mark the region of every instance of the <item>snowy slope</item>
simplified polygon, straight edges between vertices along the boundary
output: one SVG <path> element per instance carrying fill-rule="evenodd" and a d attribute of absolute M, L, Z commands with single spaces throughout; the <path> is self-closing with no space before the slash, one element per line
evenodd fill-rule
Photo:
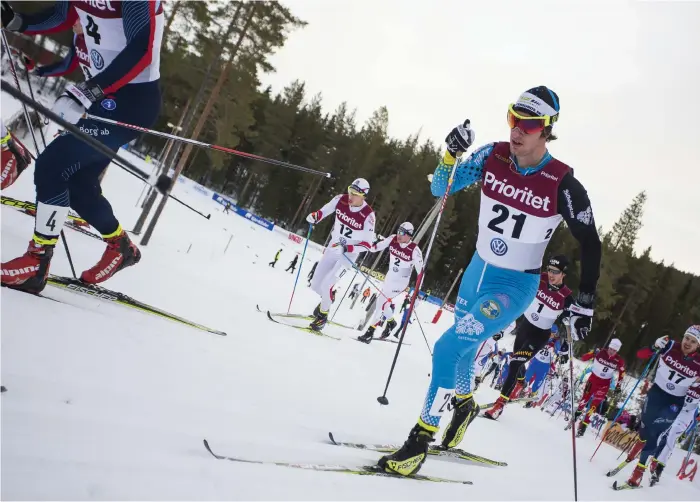
<path fill-rule="evenodd" d="M 396 345 L 386 343 L 360 344 L 351 339 L 359 333 L 330 326 L 327 331 L 344 339 L 338 341 L 317 337 L 269 322 L 254 306 L 286 311 L 295 278 L 283 269 L 302 246 L 233 214 L 223 214 L 218 205 L 187 184 L 177 183 L 176 194 L 212 218 L 208 221 L 171 201 L 139 265 L 119 273 L 105 285 L 190 319 L 228 332 L 228 337 L 219 337 L 120 307 L 47 287 L 46 294 L 71 304 L 65 305 L 7 289 L 1 290 L 2 382 L 10 390 L 2 395 L 2 499 L 330 499 L 559 500 L 572 498 L 571 441 L 563 422 L 513 404 L 498 422 L 477 419 L 462 446 L 472 452 L 510 463 L 506 468 L 490 468 L 429 459 L 422 473 L 474 481 L 474 486 L 448 485 L 232 463 L 213 459 L 201 445 L 205 437 L 220 454 L 264 460 L 355 465 L 374 463 L 380 454 L 327 445 L 327 433 L 332 430 L 341 441 L 402 442 L 419 414 L 432 363 L 418 326 L 410 326 L 388 393 L 390 405 L 382 408 L 375 399 L 382 393 Z M 616 464 L 617 451 L 604 445 L 592 463 L 587 461 L 597 443 L 591 434 L 578 442 L 579 496 L 583 499 L 655 499 L 698 500 L 697 486 L 674 478 L 682 454 L 675 454 L 660 486 L 615 494 L 603 473 Z M 143 184 L 112 165 L 104 183 L 104 191 L 125 228 L 132 228 L 140 209 L 134 206 Z M 3 262 L 22 253 L 31 235 L 33 219 L 3 206 L 1 213 Z M 73 258 L 79 271 L 93 265 L 103 250 L 101 242 L 67 229 Z M 320 253 L 308 250 L 292 311 L 310 312 L 318 300 L 303 280 Z M 426 324 L 436 307 L 421 303 L 418 312 L 431 345 L 450 323 L 451 315 L 444 315 L 439 325 Z M 32 172 L 25 173 L 5 195 L 24 200 L 34 200 Z M 70 276 L 63 249 L 58 246 L 51 272 Z M 357 322 L 365 311 L 347 309 L 349 300 L 337 315 L 340 322 Z M 486 386 L 476 394 L 480 403 L 494 400 L 497 394 Z M 266 266 L 280 246 L 284 250 L 276 269 Z M 339 295 L 351 281 L 352 271 L 340 282 Z"/>

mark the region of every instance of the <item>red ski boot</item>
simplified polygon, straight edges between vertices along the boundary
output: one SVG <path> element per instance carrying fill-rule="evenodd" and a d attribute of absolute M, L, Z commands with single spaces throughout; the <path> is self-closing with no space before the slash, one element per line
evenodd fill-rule
<path fill-rule="evenodd" d="M 650 462 L 650 472 L 653 473 L 656 471 L 658 465 L 658 461 L 654 458 L 652 458 Z"/>
<path fill-rule="evenodd" d="M 50 264 L 53 255 L 54 245 L 40 245 L 33 240 L 30 241 L 26 254 L 2 264 L 1 276 L 2 278 L 2 285 L 34 294 L 39 293 L 44 289 L 47 280 Z"/>
<path fill-rule="evenodd" d="M 646 442 L 642 440 L 638 440 L 629 452 L 626 458 L 627 462 L 629 463 L 633 462 L 636 457 L 640 454 Z"/>
<path fill-rule="evenodd" d="M 484 416 L 488 418 L 493 420 L 497 420 L 500 416 L 504 408 L 508 401 L 509 400 L 502 395 L 500 395 L 493 407 L 488 410 L 484 412 Z"/>
<path fill-rule="evenodd" d="M 522 381 L 517 381 L 517 382 L 511 393 L 509 397 L 510 400 L 517 399 L 520 395 L 521 392 L 524 387 L 524 385 Z"/>
<path fill-rule="evenodd" d="M 646 466 L 638 463 L 635 468 L 627 482 L 628 485 L 632 487 L 639 487 L 643 478 L 646 468 Z"/>
<path fill-rule="evenodd" d="M 81 280 L 87 283 L 94 284 L 100 283 L 110 278 L 119 271 L 127 267 L 134 265 L 140 261 L 141 255 L 140 251 L 123 230 L 119 226 L 116 236 L 103 239 L 108 244 L 101 258 L 96 265 L 81 274 Z"/>

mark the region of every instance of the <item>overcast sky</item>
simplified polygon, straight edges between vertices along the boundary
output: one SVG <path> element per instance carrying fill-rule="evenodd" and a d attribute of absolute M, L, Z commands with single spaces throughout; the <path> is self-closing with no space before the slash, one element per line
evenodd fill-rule
<path fill-rule="evenodd" d="M 441 143 L 449 130 L 468 116 L 476 132 L 476 145 L 507 138 L 506 108 L 523 90 L 543 84 L 558 92 L 562 107 L 555 130 L 560 139 L 550 145 L 551 154 L 572 166 L 589 193 L 598 224 L 607 231 L 638 191 L 647 190 L 648 200 L 637 250 L 652 246 L 652 258 L 674 264 L 679 269 L 700 274 L 700 28 L 700 2 L 549 1 L 445 0 L 281 0 L 309 25 L 292 33 L 284 47 L 271 59 L 278 72 L 262 77 L 276 92 L 296 78 L 306 82 L 309 95 L 321 92 L 328 112 L 344 101 L 357 110 L 358 123 L 364 122 L 378 106 L 388 106 L 390 135 L 403 138 L 422 129 L 422 137 Z"/>

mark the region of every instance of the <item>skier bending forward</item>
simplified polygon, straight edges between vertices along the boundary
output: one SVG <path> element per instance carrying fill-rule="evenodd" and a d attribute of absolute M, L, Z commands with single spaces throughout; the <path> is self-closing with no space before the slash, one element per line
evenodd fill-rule
<path fill-rule="evenodd" d="M 404 222 L 399 227 L 396 234 L 391 236 L 372 245 L 368 251 L 373 252 L 380 252 L 388 247 L 390 254 L 390 265 L 381 289 L 381 296 L 375 303 L 375 308 L 370 325 L 366 332 L 357 339 L 370 344 L 376 327 L 386 320 L 387 322 L 381 337 L 386 338 L 396 326 L 394 318 L 394 307 L 392 300 L 404 291 L 408 285 L 414 268 L 419 276 L 423 268 L 423 255 L 417 244 L 411 241 L 414 231 L 413 225 L 409 222 Z"/>
<path fill-rule="evenodd" d="M 628 454 L 627 461 L 630 462 L 640 453 L 639 460 L 626 484 L 629 487 L 639 487 L 646 469 L 647 460 L 657 452 L 659 438 L 674 422 L 684 407 L 685 400 L 691 388 L 700 383 L 700 325 L 694 325 L 687 329 L 681 342 L 670 340 L 668 336 L 657 339 L 652 348 L 642 348 L 637 353 L 638 358 L 650 358 L 655 351 L 659 351 L 659 364 L 654 379 L 654 383 L 647 394 L 642 413 L 639 440 Z M 656 472 L 657 464 L 652 475 L 660 476 Z"/>
<path fill-rule="evenodd" d="M 331 291 L 337 280 L 341 278 L 356 260 L 360 252 L 369 249 L 371 244 L 375 239 L 375 215 L 371 207 L 366 203 L 365 198 L 369 191 L 369 184 L 364 178 L 357 178 L 348 188 L 347 194 L 339 194 L 319 210 L 308 215 L 306 219 L 310 224 L 315 224 L 321 221 L 330 214 L 336 214 L 330 243 L 318 264 L 311 283 L 311 289 L 321 296 L 321 302 L 315 309 L 313 313 L 314 319 L 310 325 L 311 330 L 320 331 L 326 326 L 328 312 L 332 303 Z"/>
<path fill-rule="evenodd" d="M 452 193 L 481 181 L 481 196 L 476 251 L 462 279 L 455 309 L 456 323 L 443 334 L 434 346 L 432 378 L 419 418 L 402 447 L 394 453 L 379 459 L 379 466 L 388 472 L 409 476 L 417 472 L 425 461 L 429 444 L 434 438 L 441 418 L 451 401 L 452 419 L 442 438 L 442 447 L 456 447 L 479 410 L 471 391 L 474 358 L 481 342 L 509 326 L 531 303 L 538 289 L 543 257 L 550 239 L 563 218 L 581 246 L 581 279 L 578 299 L 568 308 L 572 313 L 572 334 L 576 340 L 585 337 L 590 329 L 601 255 L 601 246 L 587 193 L 579 181 L 574 178 L 570 167 L 551 157 L 545 143 L 553 139 L 552 126 L 559 115 L 558 95 L 541 85 L 524 93 L 509 108 L 510 141 L 486 144 L 457 165 Z M 435 171 L 432 183 L 432 195 L 443 196 L 457 155 L 466 152 L 474 139 L 467 120 L 446 137 L 447 152 Z"/>
<path fill-rule="evenodd" d="M 82 117 L 87 112 L 92 115 L 147 128 L 155 123 L 159 115 L 161 100 L 159 80 L 160 53 L 164 22 L 163 1 L 132 0 L 127 2 L 70 2 L 61 0 L 55 2 L 47 9 L 31 14 L 20 14 L 13 11 L 9 2 L 2 1 L 2 25 L 4 29 L 27 34 L 38 34 L 70 29 L 78 18 L 86 30 L 85 42 L 93 63 L 90 79 L 75 85 L 69 83 L 53 105 L 52 111 L 83 131 L 92 131 L 94 138 L 115 152 L 123 145 L 138 137 L 140 132 Z M 139 262 L 141 254 L 117 219 L 110 204 L 101 191 L 99 177 L 110 163 L 110 158 L 89 146 L 73 135 L 62 135 L 51 142 L 35 161 L 36 211 L 34 233 L 25 254 L 2 264 L 2 285 L 33 293 L 41 292 L 46 284 L 55 246 L 71 207 L 102 235 L 107 247 L 98 262 L 79 276 L 82 281 L 92 284 L 104 282 L 121 270 Z"/>

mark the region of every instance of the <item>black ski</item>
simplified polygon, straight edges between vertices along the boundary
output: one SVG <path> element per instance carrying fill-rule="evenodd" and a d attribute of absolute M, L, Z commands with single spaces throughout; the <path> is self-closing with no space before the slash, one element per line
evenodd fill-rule
<path fill-rule="evenodd" d="M 277 313 L 261 309 L 258 304 L 256 306 L 257 311 L 263 313 L 268 313 L 275 317 L 297 319 L 301 319 L 311 321 L 315 318 L 311 315 L 298 314 L 294 313 Z M 348 329 L 354 329 L 354 328 L 338 323 L 328 320 L 327 324 Z M 286 324 L 285 322 L 281 324 Z"/>
<path fill-rule="evenodd" d="M 504 467 L 508 465 L 506 462 L 497 461 L 470 453 L 460 449 L 446 449 L 440 446 L 430 446 L 428 454 L 438 457 L 453 458 L 491 466 Z M 331 444 L 338 446 L 342 446 L 351 448 L 375 451 L 383 453 L 392 453 L 398 450 L 402 446 L 395 444 L 373 444 L 344 442 L 336 441 L 332 432 L 328 434 Z"/>
<path fill-rule="evenodd" d="M 535 400 L 533 398 L 526 397 L 524 398 L 519 398 L 508 401 L 510 403 L 527 402 Z M 496 404 L 496 402 L 492 402 L 488 403 L 479 405 L 480 411 L 486 410 L 490 408 Z M 486 418 L 492 420 L 496 420 L 491 418 L 484 414 L 480 414 L 476 415 L 482 418 Z"/>
<path fill-rule="evenodd" d="M 422 475 L 418 474 L 411 476 L 404 476 L 388 473 L 382 470 L 377 465 L 367 465 L 354 467 L 349 466 L 318 464 L 298 463 L 254 460 L 237 457 L 231 457 L 219 455 L 213 452 L 205 438 L 203 444 L 207 451 L 215 458 L 219 460 L 228 460 L 233 462 L 248 463 L 264 465 L 273 465 L 283 467 L 319 471 L 343 473 L 364 476 L 372 476 L 387 477 L 397 479 L 404 479 L 442 483 L 466 484 L 469 485 L 474 484 L 470 481 L 463 481 Z"/>
<path fill-rule="evenodd" d="M 279 319 L 275 319 L 274 316 L 281 317 L 268 311 L 267 316 L 270 321 L 296 329 L 302 331 L 313 334 L 319 336 L 329 338 L 335 340 L 341 340 L 341 338 L 330 335 L 321 331 L 317 331 L 305 326 L 299 326 L 285 322 Z M 310 320 L 314 319 L 311 316 L 309 319 Z"/>
<path fill-rule="evenodd" d="M 101 287 L 96 285 L 85 283 L 77 279 L 62 276 L 50 275 L 47 281 L 48 285 L 100 300 L 104 300 L 179 323 L 184 325 L 210 333 L 222 336 L 226 336 L 225 332 L 216 330 L 194 322 L 134 299 L 124 294 Z"/>
<path fill-rule="evenodd" d="M 376 341 L 392 343 L 396 344 L 399 342 L 397 341 L 390 340 L 388 339 L 376 338 L 372 338 L 372 341 Z M 359 337 L 354 338 L 354 339 L 362 343 L 368 344 L 367 343 L 359 339 Z M 408 346 L 412 345 L 410 344 L 405 342 L 402 345 Z"/>
<path fill-rule="evenodd" d="M 615 481 L 612 486 L 613 490 L 619 491 L 624 490 L 628 490 L 639 489 L 643 487 L 641 485 L 637 486 L 634 486 L 630 485 L 626 482 L 620 483 L 619 485 L 617 481 Z"/>
<path fill-rule="evenodd" d="M 613 469 L 607 472 L 606 475 L 608 477 L 613 477 L 626 467 L 630 462 L 625 459 L 623 462 Z"/>

